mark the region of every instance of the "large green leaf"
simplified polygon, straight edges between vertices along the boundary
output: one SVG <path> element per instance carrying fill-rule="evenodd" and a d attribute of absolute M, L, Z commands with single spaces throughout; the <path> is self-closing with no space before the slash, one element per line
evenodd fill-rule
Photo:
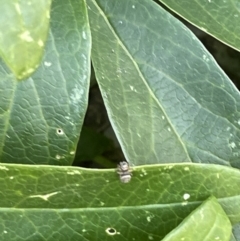
<path fill-rule="evenodd" d="M 85 113 L 87 104 L 90 69 L 90 54 L 91 42 L 85 2 L 72 0 L 70 1 L 54 1 L 52 5 L 50 32 L 43 61 L 37 71 L 25 81 L 18 82 L 1 61 L 0 66 L 0 162 L 27 163 L 41 163 L 63 165 L 71 164 L 73 159 L 81 127 Z"/>
<path fill-rule="evenodd" d="M 0 17 L 0 54 L 8 66 L 14 73 L 18 79 L 26 78 L 32 74 L 39 65 L 44 49 L 45 42 L 48 34 L 51 0 L 29 0 L 31 1 L 0 0 L 0 8 L 1 12 Z"/>
<path fill-rule="evenodd" d="M 174 1 L 176 0 L 159 0 L 173 11 L 181 16 L 193 24 L 201 29 L 201 30 L 210 34 L 216 38 L 234 48 L 239 51 L 240 51 L 240 13 L 240 5 L 239 0 L 225 1 L 227 0 L 217 0 L 219 1 L 209 0 L 204 1 L 198 0 L 190 0 L 186 1 L 182 0 Z"/>
<path fill-rule="evenodd" d="M 90 22 L 93 40 L 92 58 L 96 74 L 112 125 L 118 137 L 127 160 L 135 164 L 167 162 L 194 162 L 215 163 L 240 167 L 239 157 L 240 153 L 240 100 L 239 92 L 219 67 L 211 56 L 195 36 L 180 22 L 155 3 L 147 0 L 140 1 L 134 0 L 119 1 L 115 0 L 88 0 Z"/>
<path fill-rule="evenodd" d="M 134 167 L 131 181 L 126 184 L 120 182 L 118 174 L 113 170 L 100 170 L 66 167 L 27 165 L 14 165 L 10 164 L 0 165 L 0 234 L 1 240 L 21 240 L 84 240 L 84 238 L 88 240 L 126 240 L 145 240 L 153 238 L 159 240 L 180 224 L 184 218 L 188 215 L 206 199 L 212 195 L 216 197 L 233 224 L 240 222 L 240 174 L 238 170 L 222 166 L 221 165 L 191 164 L 159 165 Z M 209 223 L 208 217 L 205 221 L 207 227 Z"/>
<path fill-rule="evenodd" d="M 181 240 L 188 241 L 209 241 L 216 240 L 229 241 L 232 231 L 231 233 L 232 228 L 229 220 L 222 208 L 214 197 L 211 197 L 204 202 L 196 209 L 175 229 L 168 234 L 162 241 L 177 241 Z"/>

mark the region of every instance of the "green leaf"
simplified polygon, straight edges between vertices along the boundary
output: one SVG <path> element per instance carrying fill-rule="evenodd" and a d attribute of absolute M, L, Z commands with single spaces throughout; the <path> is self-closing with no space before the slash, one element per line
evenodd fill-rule
<path fill-rule="evenodd" d="M 52 7 L 50 32 L 48 40 L 46 44 L 46 50 L 41 64 L 37 71 L 25 81 L 18 82 L 15 78 L 8 70 L 4 64 L 0 62 L 0 161 L 15 163 L 68 165 L 72 163 L 74 156 L 76 147 L 87 106 L 90 70 L 90 55 L 91 41 L 86 9 L 85 1 L 54 1 Z"/>
<path fill-rule="evenodd" d="M 239 129 L 240 121 L 240 100 L 239 92 L 219 67 L 211 56 L 195 36 L 180 22 L 155 3 L 147 0 L 140 1 L 134 0 L 125 1 L 109 0 L 88 0 L 90 24 L 93 38 L 92 59 L 98 81 L 111 122 L 128 161 L 136 165 L 147 163 L 180 162 L 192 162 L 215 163 L 225 165 L 229 165 L 240 168 L 239 158 L 240 154 L 240 133 Z"/>
<path fill-rule="evenodd" d="M 43 54 L 45 42 L 48 34 L 50 13 L 51 0 L 32 0 L 28 1 L 0 0 L 0 7 L 1 11 L 0 20 L 0 54 L 10 69 L 11 69 L 18 79 L 22 79 L 31 75 L 39 65 Z"/>
<path fill-rule="evenodd" d="M 187 217 L 180 225 L 166 236 L 162 241 L 180 241 L 178 240 L 190 241 L 194 240 L 197 241 L 210 240 L 208 241 L 216 240 L 229 241 L 231 234 L 232 227 L 230 222 L 227 216 L 215 198 L 211 197 L 204 202 Z"/>
<path fill-rule="evenodd" d="M 239 241 L 240 239 L 240 223 L 238 223 L 234 225 L 233 228 L 233 233 L 231 238 L 230 241 Z"/>
<path fill-rule="evenodd" d="M 240 20 L 240 6 L 238 0 L 228 1 L 224 1 L 205 0 L 207 1 L 196 0 L 192 1 L 192 0 L 185 1 L 181 0 L 180 1 L 170 0 L 159 0 L 173 11 L 205 32 L 211 35 L 226 44 L 240 51 L 240 34 L 239 36 L 240 28 L 239 24 Z"/>
<path fill-rule="evenodd" d="M 0 165 L 0 181 L 1 185 L 0 200 L 0 215 L 1 219 L 0 232 L 0 239 L 11 240 L 8 235 L 20 235 L 16 239 L 31 240 L 33 233 L 38 238 L 49 240 L 72 240 L 79 240 L 75 237 L 93 240 L 109 240 L 114 237 L 106 232 L 107 228 L 112 228 L 116 230 L 115 236 L 116 240 L 133 240 L 145 240 L 153 238 L 157 240 L 164 238 L 171 230 L 175 228 L 196 208 L 212 194 L 216 197 L 233 224 L 240 222 L 240 175 L 239 170 L 217 165 L 195 164 L 160 165 L 133 167 L 133 176 L 129 183 L 121 183 L 115 170 L 110 169 L 106 170 L 71 167 L 24 165 L 14 165 L 10 164 Z M 19 231 L 12 233 L 11 229 L 16 231 L 16 225 Z"/>

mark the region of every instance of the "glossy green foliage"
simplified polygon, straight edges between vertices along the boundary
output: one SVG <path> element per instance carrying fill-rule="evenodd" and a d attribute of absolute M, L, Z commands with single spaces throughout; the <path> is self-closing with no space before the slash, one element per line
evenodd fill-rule
<path fill-rule="evenodd" d="M 128 184 L 121 183 L 118 174 L 113 170 L 96 170 L 68 167 L 32 166 L 10 165 L 0 165 L 0 181 L 1 185 L 0 200 L 0 212 L 1 220 L 0 231 L 1 239 L 10 240 L 10 236 L 16 239 L 31 240 L 42 238 L 42 240 L 76 240 L 86 239 L 95 240 L 133 240 L 146 240 L 151 237 L 160 240 L 176 227 L 196 208 L 212 194 L 216 197 L 232 223 L 240 223 L 240 192 L 239 188 L 240 182 L 240 174 L 238 170 L 222 166 L 201 164 L 185 164 L 141 166 L 133 168 L 133 175 L 131 180 Z M 208 228 L 214 231 L 215 227 L 211 227 L 213 220 L 208 217 L 213 215 L 217 207 L 215 202 L 213 209 L 205 206 L 202 220 Z M 218 223 L 219 228 L 227 222 L 227 225 L 222 232 L 229 232 L 229 222 L 223 217 L 224 223 Z M 187 220 L 195 226 L 196 210 Z M 16 230 L 16 222 L 19 231 L 12 233 L 11 230 Z M 224 213 L 218 211 L 220 216 Z"/>
<path fill-rule="evenodd" d="M 29 1 L 0 0 L 0 12 L 1 10 L 0 19 L 0 55 L 18 79 L 26 78 L 32 74 L 40 64 L 44 50 L 44 46 L 47 38 L 49 26 L 50 12 L 51 0 L 27 0 Z"/>
<path fill-rule="evenodd" d="M 203 31 L 213 36 L 219 40 L 232 47 L 239 51 L 240 51 L 240 5 L 239 0 L 234 0 L 230 1 L 228 0 L 218 0 L 220 1 L 208 0 L 204 1 L 198 0 L 190 0 L 186 1 L 182 0 L 159 0 L 173 11 L 178 14 L 185 19 L 201 29 Z"/>
<path fill-rule="evenodd" d="M 37 71 L 30 77 L 23 81 L 16 81 L 14 76 L 1 61 L 0 65 L 0 162 L 43 164 L 70 165 L 73 160 L 88 101 L 88 93 L 90 73 L 90 55 L 91 41 L 86 9 L 85 1 L 54 1 L 52 7 L 50 29 L 49 37 L 47 41 L 44 57 Z"/>
<path fill-rule="evenodd" d="M 181 224 L 166 236 L 162 241 L 177 241 L 181 240 L 188 241 L 209 241 L 216 240 L 229 241 L 231 236 L 232 230 L 231 224 L 226 214 L 215 198 L 211 197 L 202 204 L 191 213 Z"/>
<path fill-rule="evenodd" d="M 239 129 L 240 121 L 240 97 L 238 91 L 229 79 L 222 71 L 211 56 L 195 36 L 179 21 L 155 3 L 147 0 L 140 1 L 134 0 L 123 1 L 101 0 L 88 0 L 90 22 L 93 40 L 92 58 L 97 78 L 111 122 L 121 144 L 123 150 L 128 161 L 137 165 L 143 163 L 192 162 L 214 163 L 239 167 L 240 143 L 240 133 Z"/>

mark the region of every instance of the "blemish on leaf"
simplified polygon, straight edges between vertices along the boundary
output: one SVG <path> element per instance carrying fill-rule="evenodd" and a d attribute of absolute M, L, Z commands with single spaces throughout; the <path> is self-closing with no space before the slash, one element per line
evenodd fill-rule
<path fill-rule="evenodd" d="M 60 192 L 55 192 L 51 193 L 43 195 L 34 195 L 28 197 L 30 198 L 40 198 L 46 201 L 48 201 L 49 198 L 59 193 Z"/>
<path fill-rule="evenodd" d="M 165 118 L 165 116 L 162 116 L 163 121 Z"/>
<path fill-rule="evenodd" d="M 113 228 L 109 228 L 111 227 L 108 228 L 105 230 L 107 234 L 112 236 L 113 235 L 117 234 L 117 231 Z"/>
<path fill-rule="evenodd" d="M 81 172 L 77 170 L 73 170 L 75 171 L 68 171 L 67 174 L 72 175 L 81 175 Z"/>
<path fill-rule="evenodd" d="M 190 194 L 186 193 L 183 195 L 183 199 L 186 200 L 190 198 Z"/>
<path fill-rule="evenodd" d="M 32 42 L 33 40 L 33 39 L 30 34 L 31 33 L 27 30 L 25 31 L 21 34 L 19 36 L 21 39 L 27 42 Z"/>
<path fill-rule="evenodd" d="M 144 174 L 142 175 L 147 175 L 147 173 L 145 169 L 143 168 L 142 167 L 141 172 Z"/>
<path fill-rule="evenodd" d="M 70 155 L 74 155 L 75 153 L 75 151 L 70 151 Z"/>
<path fill-rule="evenodd" d="M 55 158 L 58 160 L 62 158 L 60 155 L 56 155 Z"/>
<path fill-rule="evenodd" d="M 40 47 L 44 46 L 44 44 L 42 40 L 40 39 L 39 38 L 38 42 L 37 42 Z"/>
<path fill-rule="evenodd" d="M 64 131 L 60 128 L 59 127 L 56 131 L 58 135 L 63 135 L 64 133 Z"/>
<path fill-rule="evenodd" d="M 80 107 L 81 109 L 81 104 L 83 93 L 84 95 L 84 90 L 80 87 L 82 86 L 76 85 L 75 86 L 72 90 L 72 93 L 70 95 L 71 104 L 75 106 L 74 107 L 76 113 L 79 112 Z"/>
<path fill-rule="evenodd" d="M 82 229 L 82 232 L 86 232 L 87 230 L 86 229 Z"/>
<path fill-rule="evenodd" d="M 86 34 L 84 30 L 82 33 L 82 36 L 85 41 L 87 38 L 86 39 Z"/>
<path fill-rule="evenodd" d="M 132 8 L 135 9 L 135 5 L 132 5 Z"/>
<path fill-rule="evenodd" d="M 0 170 L 8 170 L 6 171 L 10 170 L 5 166 L 1 166 L 0 164 Z"/>
<path fill-rule="evenodd" d="M 12 176 L 8 178 L 11 179 L 11 180 L 15 178 Z"/>
<path fill-rule="evenodd" d="M 232 149 L 236 147 L 236 144 L 234 142 L 230 142 L 232 143 L 229 143 L 229 147 L 232 148 Z"/>
<path fill-rule="evenodd" d="M 148 223 L 149 222 L 151 222 L 151 217 L 149 215 L 147 218 Z"/>
<path fill-rule="evenodd" d="M 189 167 L 184 167 L 185 172 L 186 171 L 189 171 Z"/>
<path fill-rule="evenodd" d="M 148 239 L 150 240 L 154 240 L 154 238 L 150 235 L 148 235 Z"/>
<path fill-rule="evenodd" d="M 49 67 L 53 64 L 50 62 L 44 61 L 44 65 L 47 67 Z"/>
<path fill-rule="evenodd" d="M 3 232 L 4 234 L 8 233 L 5 229 Z"/>

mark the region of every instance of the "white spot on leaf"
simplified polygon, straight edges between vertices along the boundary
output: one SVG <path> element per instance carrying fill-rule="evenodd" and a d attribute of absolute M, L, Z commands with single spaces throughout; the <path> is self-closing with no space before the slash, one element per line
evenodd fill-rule
<path fill-rule="evenodd" d="M 234 142 L 230 142 L 232 143 L 229 143 L 229 147 L 232 148 L 232 149 L 236 147 L 236 144 Z"/>
<path fill-rule="evenodd" d="M 21 34 L 20 33 L 20 38 L 25 41 L 28 42 L 32 42 L 33 40 L 33 38 L 31 36 L 29 31 L 27 30 L 25 31 Z"/>
<path fill-rule="evenodd" d="M 72 175 L 81 175 L 81 172 L 77 170 L 72 170 L 74 171 L 68 171 L 67 174 Z"/>
<path fill-rule="evenodd" d="M 80 104 L 81 106 L 82 97 L 84 93 L 84 91 L 80 86 L 76 85 L 74 86 L 76 87 L 72 89 L 72 93 L 70 95 L 70 100 L 72 104 L 73 105 L 74 105 L 75 112 L 78 113 L 81 107 Z"/>
<path fill-rule="evenodd" d="M 40 47 L 43 47 L 44 46 L 44 42 L 40 39 L 39 38 L 38 42 L 37 42 Z"/>
<path fill-rule="evenodd" d="M 28 196 L 31 198 L 40 198 L 46 201 L 48 201 L 49 198 L 59 193 L 60 192 L 52 192 L 54 193 L 50 193 L 45 195 L 36 195 Z"/>
<path fill-rule="evenodd" d="M 186 200 L 188 200 L 190 198 L 190 194 L 186 193 L 183 195 L 183 199 Z"/>
<path fill-rule="evenodd" d="M 53 64 L 50 62 L 44 61 L 44 65 L 47 67 L 49 67 Z"/>
<path fill-rule="evenodd" d="M 153 240 L 153 237 L 150 235 L 148 235 L 148 239 L 151 240 Z"/>
<path fill-rule="evenodd" d="M 54 157 L 58 160 L 64 158 L 62 156 L 58 155 L 57 155 Z"/>
<path fill-rule="evenodd" d="M 83 31 L 82 34 L 83 39 L 86 40 L 87 39 L 85 31 Z"/>
<path fill-rule="evenodd" d="M 0 164 L 0 170 L 8 170 L 6 171 L 10 170 L 5 166 L 1 166 Z"/>

